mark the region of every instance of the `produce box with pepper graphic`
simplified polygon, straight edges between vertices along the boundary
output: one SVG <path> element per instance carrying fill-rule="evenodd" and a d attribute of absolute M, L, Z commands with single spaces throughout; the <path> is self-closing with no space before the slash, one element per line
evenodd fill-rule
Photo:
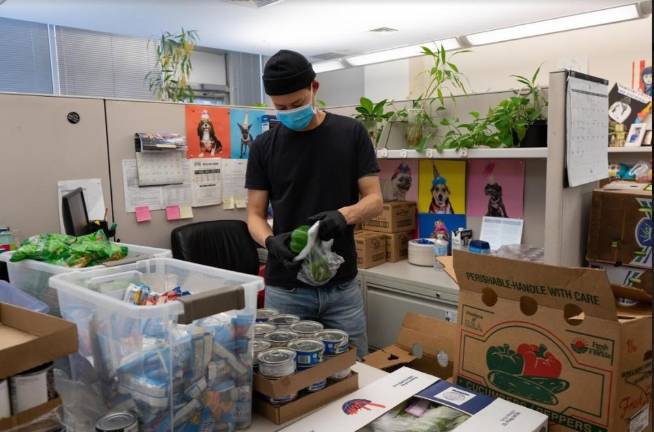
<path fill-rule="evenodd" d="M 464 388 L 524 405 L 548 415 L 550 419 L 550 430 L 592 432 L 634 432 L 651 431 L 650 390 L 652 372 L 651 349 L 652 324 L 651 307 L 647 296 L 639 295 L 633 305 L 628 307 L 618 303 L 604 270 L 560 267 L 455 251 L 454 267 L 460 288 L 460 297 L 458 315 L 461 328 L 459 357 L 455 370 L 456 382 Z M 618 296 L 629 295 L 629 290 L 621 289 Z"/>

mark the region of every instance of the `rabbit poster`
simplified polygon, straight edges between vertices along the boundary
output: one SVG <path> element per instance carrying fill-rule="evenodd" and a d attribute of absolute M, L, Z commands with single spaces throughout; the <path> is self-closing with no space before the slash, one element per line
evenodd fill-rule
<path fill-rule="evenodd" d="M 524 180 L 525 164 L 523 160 L 505 159 L 492 160 L 488 159 L 475 159 L 468 162 L 467 216 L 477 217 L 490 216 L 494 217 L 515 218 L 519 219 L 523 217 Z"/>
<path fill-rule="evenodd" d="M 187 149 L 187 158 L 230 158 L 230 132 L 229 109 L 225 108 L 202 105 L 186 105 L 185 110 Z"/>
<path fill-rule="evenodd" d="M 379 159 L 380 171 L 380 180 L 382 191 L 384 201 L 406 201 L 417 202 L 418 198 L 418 161 L 414 160 L 400 159 Z"/>
<path fill-rule="evenodd" d="M 419 188 L 418 213 L 441 214 L 466 214 L 466 189 L 465 185 L 466 175 L 466 165 L 465 161 L 439 160 L 420 160 Z"/>
<path fill-rule="evenodd" d="M 249 155 L 249 150 L 252 143 L 257 136 L 262 133 L 262 123 L 261 119 L 265 112 L 261 110 L 254 110 L 231 108 L 230 114 L 231 155 L 231 159 L 247 159 Z"/>

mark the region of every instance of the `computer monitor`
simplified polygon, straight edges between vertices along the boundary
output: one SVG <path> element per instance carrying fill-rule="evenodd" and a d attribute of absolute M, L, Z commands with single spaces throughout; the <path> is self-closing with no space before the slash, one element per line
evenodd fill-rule
<path fill-rule="evenodd" d="M 82 188 L 78 188 L 62 196 L 62 213 L 65 231 L 69 235 L 78 236 L 83 235 L 88 233 L 89 222 L 87 210 Z"/>

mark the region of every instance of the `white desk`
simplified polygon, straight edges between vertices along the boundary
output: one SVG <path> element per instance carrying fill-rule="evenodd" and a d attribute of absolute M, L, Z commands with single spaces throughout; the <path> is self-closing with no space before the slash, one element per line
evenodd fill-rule
<path fill-rule="evenodd" d="M 459 292 L 458 286 L 445 271 L 428 267 L 414 266 L 405 260 L 394 263 L 387 263 L 368 269 L 360 269 L 359 274 L 366 301 L 366 309 L 368 321 L 368 331 L 369 347 L 374 348 L 381 348 L 391 344 L 396 340 L 404 315 L 408 312 L 413 312 L 434 317 L 439 319 L 456 321 L 456 311 L 458 306 Z"/>
<path fill-rule="evenodd" d="M 351 368 L 359 374 L 359 387 L 363 387 L 387 374 L 386 372 L 358 362 Z M 254 412 L 252 425 L 246 430 L 252 432 L 274 432 L 297 420 L 297 418 L 283 425 L 276 425 L 255 413 Z M 312 412 L 308 412 L 307 415 Z"/>

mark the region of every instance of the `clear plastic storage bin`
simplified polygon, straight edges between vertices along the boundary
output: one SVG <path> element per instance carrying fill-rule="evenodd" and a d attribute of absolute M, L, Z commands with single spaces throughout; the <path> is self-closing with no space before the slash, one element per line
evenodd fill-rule
<path fill-rule="evenodd" d="M 10 252 L 0 253 L 0 260 L 7 263 L 8 274 L 10 283 L 15 287 L 20 289 L 48 305 L 50 314 L 60 316 L 56 292 L 49 288 L 48 280 L 54 275 L 66 272 L 85 270 L 101 267 L 103 266 L 98 266 L 82 268 L 73 268 L 51 264 L 44 262 L 32 260 L 26 260 L 18 262 L 11 262 L 10 259 L 14 252 Z M 134 259 L 140 256 L 147 257 L 172 257 L 171 250 L 151 247 L 121 243 L 119 244 L 128 248 L 128 254 L 127 259 Z"/>
<path fill-rule="evenodd" d="M 50 286 L 56 289 L 63 318 L 76 323 L 79 337 L 79 352 L 71 362 L 72 379 L 80 381 L 100 394 L 108 412 L 129 410 L 136 414 L 139 420 L 140 431 L 229 431 L 246 428 L 251 424 L 252 386 L 252 350 L 250 342 L 253 338 L 257 292 L 263 285 L 263 280 L 258 277 L 167 258 L 155 258 L 117 267 L 61 274 L 50 278 Z M 147 306 L 138 306 L 123 301 L 124 290 L 132 282 L 146 283 L 153 291 L 164 292 L 178 286 L 192 294 L 166 304 Z"/>

